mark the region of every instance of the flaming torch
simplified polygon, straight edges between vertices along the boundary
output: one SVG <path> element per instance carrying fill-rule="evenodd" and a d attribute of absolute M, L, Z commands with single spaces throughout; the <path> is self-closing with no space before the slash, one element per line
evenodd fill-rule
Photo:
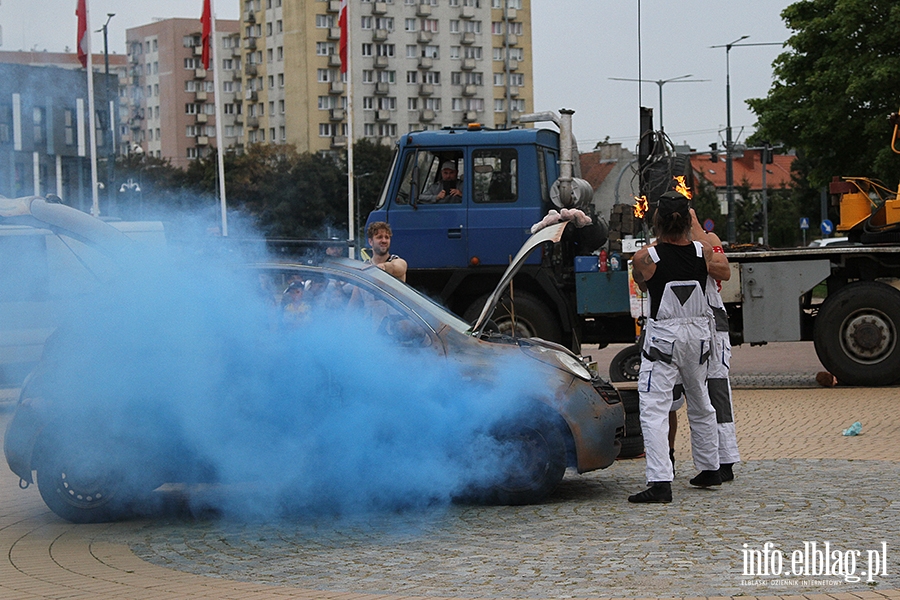
<path fill-rule="evenodd" d="M 634 217 L 638 219 L 642 219 L 646 216 L 649 206 L 646 196 L 643 195 L 639 197 L 635 195 L 635 202 L 633 207 L 633 211 Z"/>
<path fill-rule="evenodd" d="M 685 196 L 688 200 L 692 199 L 692 193 L 689 188 L 685 183 L 685 176 L 674 176 L 675 183 L 675 191 Z"/>

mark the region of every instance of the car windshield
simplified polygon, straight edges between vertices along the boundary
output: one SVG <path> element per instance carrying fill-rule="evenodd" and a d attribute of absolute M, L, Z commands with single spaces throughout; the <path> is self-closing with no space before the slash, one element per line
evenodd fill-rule
<path fill-rule="evenodd" d="M 390 291 L 392 295 L 398 298 L 421 314 L 427 314 L 434 320 L 444 324 L 461 333 L 465 333 L 471 330 L 471 326 L 435 301 L 406 284 L 402 282 L 373 265 L 367 265 L 363 270 L 367 276 L 378 282 L 379 286 Z"/>

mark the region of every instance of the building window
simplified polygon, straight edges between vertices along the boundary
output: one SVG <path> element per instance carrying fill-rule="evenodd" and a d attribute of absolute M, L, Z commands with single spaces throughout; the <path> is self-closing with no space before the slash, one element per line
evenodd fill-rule
<path fill-rule="evenodd" d="M 406 80 L 408 84 L 417 84 L 418 82 L 418 71 L 408 71 L 407 74 Z"/>
<path fill-rule="evenodd" d="M 330 15 L 316 14 L 316 28 L 329 28 L 334 27 L 334 16 Z"/>
<path fill-rule="evenodd" d="M 425 45 L 422 51 L 422 56 L 428 58 L 439 59 L 439 45 Z"/>
<path fill-rule="evenodd" d="M 395 44 L 376 44 L 376 52 L 377 56 L 394 57 L 395 55 Z"/>
<path fill-rule="evenodd" d="M 394 31 L 394 21 L 393 17 L 379 17 L 375 19 L 375 28 L 378 29 L 386 30 L 390 32 Z"/>
<path fill-rule="evenodd" d="M 422 82 L 427 84 L 440 85 L 440 81 L 441 73 L 438 71 L 427 71 L 422 74 Z"/>
<path fill-rule="evenodd" d="M 408 32 L 413 32 L 417 31 L 416 24 L 417 26 L 417 20 L 413 18 L 405 18 L 405 25 L 404 29 Z"/>
<path fill-rule="evenodd" d="M 189 147 L 188 149 L 187 147 L 186 155 L 188 159 L 197 159 L 199 155 L 198 154 L 198 149 L 195 147 Z"/>
<path fill-rule="evenodd" d="M 317 79 L 319 83 L 329 83 L 333 80 L 332 77 L 332 70 L 328 69 L 317 69 Z"/>
<path fill-rule="evenodd" d="M 373 56 L 373 44 L 369 43 L 363 43 L 362 46 L 361 53 L 363 57 L 369 57 Z"/>
<path fill-rule="evenodd" d="M 75 122 L 74 111 L 70 109 L 65 109 L 64 114 L 65 144 L 70 146 L 76 144 L 75 135 Z M 3 139 L 2 132 L 0 130 L 0 142 L 8 142 L 8 139 Z M 4 122 L 0 127 L 1 130 L 4 125 L 8 125 Z M 5 113 L 5 107 L 0 108 Z M 7 131 L 7 138 L 8 136 L 8 129 Z"/>
<path fill-rule="evenodd" d="M 316 54 L 320 56 L 329 56 L 335 54 L 335 44 L 332 42 L 316 42 Z"/>
<path fill-rule="evenodd" d="M 361 16 L 361 29 L 366 30 L 371 30 L 373 27 L 373 17 L 369 16 Z"/>

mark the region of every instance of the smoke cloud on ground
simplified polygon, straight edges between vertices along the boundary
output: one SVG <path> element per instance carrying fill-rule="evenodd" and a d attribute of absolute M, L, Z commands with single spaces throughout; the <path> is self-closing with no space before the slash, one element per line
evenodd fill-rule
<path fill-rule="evenodd" d="M 278 307 L 270 293 L 261 293 L 258 271 L 237 265 L 259 259 L 258 249 L 214 255 L 190 247 L 166 252 L 142 252 L 123 258 L 122 274 L 78 302 L 73 317 L 46 346 L 42 387 L 52 398 L 54 450 L 79 457 L 83 467 L 109 469 L 134 493 L 146 494 L 164 482 L 214 482 L 217 492 L 201 494 L 203 503 L 233 518 L 265 519 L 302 512 L 345 514 L 371 510 L 443 505 L 473 487 L 485 487 L 516 456 L 488 434 L 495 424 L 513 419 L 540 385 L 528 364 L 513 357 L 475 372 L 435 348 L 402 348 L 381 333 L 366 311 L 318 305 L 297 328 L 283 327 L 277 316 Z"/>

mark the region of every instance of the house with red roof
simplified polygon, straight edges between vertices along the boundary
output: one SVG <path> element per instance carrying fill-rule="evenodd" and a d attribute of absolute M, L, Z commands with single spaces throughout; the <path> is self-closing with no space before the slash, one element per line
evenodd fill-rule
<path fill-rule="evenodd" d="M 792 182 L 791 173 L 791 166 L 796 157 L 791 154 L 774 154 L 772 164 L 762 165 L 761 160 L 762 149 L 743 149 L 737 148 L 733 156 L 733 183 L 736 188 L 748 184 L 751 192 L 761 192 L 763 188 L 763 166 L 766 166 L 766 188 L 771 189 L 778 189 L 790 187 Z M 720 201 L 725 202 L 726 186 L 726 164 L 723 156 L 717 156 L 715 161 L 709 153 L 690 155 L 691 165 L 696 179 L 702 179 L 716 188 Z M 736 198 L 740 194 L 736 189 Z"/>

